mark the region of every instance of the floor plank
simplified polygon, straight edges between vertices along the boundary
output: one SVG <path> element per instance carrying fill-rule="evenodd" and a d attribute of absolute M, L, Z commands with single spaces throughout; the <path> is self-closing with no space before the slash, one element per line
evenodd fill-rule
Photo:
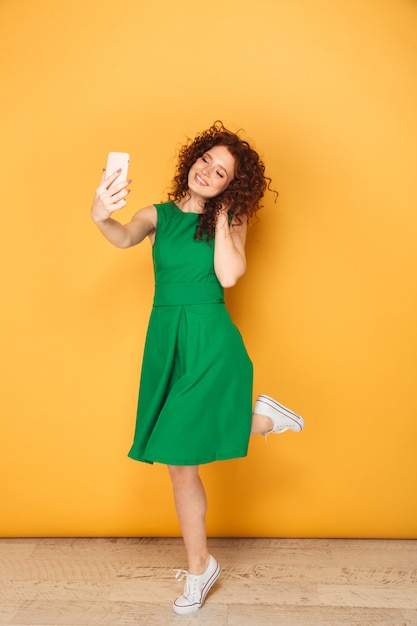
<path fill-rule="evenodd" d="M 177 538 L 17 538 L 0 540 L 0 626 L 128 626 L 141 624 L 147 626 L 192 625 L 217 626 L 354 626 L 417 626 L 417 540 L 286 539 L 210 538 L 210 550 L 221 562 L 224 572 L 209 594 L 203 608 L 191 617 L 177 616 L 172 612 L 172 601 L 182 590 L 182 584 L 175 580 L 175 568 L 185 568 L 185 557 L 182 541 Z"/>

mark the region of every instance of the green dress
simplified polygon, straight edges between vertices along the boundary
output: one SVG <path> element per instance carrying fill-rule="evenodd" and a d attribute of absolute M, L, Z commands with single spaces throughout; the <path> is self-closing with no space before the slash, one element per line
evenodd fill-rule
<path fill-rule="evenodd" d="M 214 272 L 214 243 L 193 239 L 199 214 L 183 212 L 172 202 L 157 205 L 157 223 L 155 240 L 152 252 L 155 278 L 155 295 L 146 340 L 143 358 L 135 435 L 129 455 L 133 459 L 149 463 L 156 462 L 173 465 L 195 465 L 246 456 L 251 428 L 253 368 L 240 334 L 225 306 L 223 290 Z"/>

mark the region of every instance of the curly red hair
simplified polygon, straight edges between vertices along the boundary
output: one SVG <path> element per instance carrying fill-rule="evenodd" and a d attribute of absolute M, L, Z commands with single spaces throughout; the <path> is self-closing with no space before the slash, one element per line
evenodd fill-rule
<path fill-rule="evenodd" d="M 247 141 L 243 140 L 236 134 L 226 129 L 221 121 L 217 121 L 208 129 L 198 134 L 193 140 L 189 140 L 179 151 L 177 169 L 172 185 L 172 190 L 169 194 L 169 200 L 178 201 L 186 196 L 188 191 L 188 174 L 191 167 L 205 152 L 218 145 L 226 146 L 236 161 L 235 177 L 221 194 L 206 201 L 194 235 L 196 239 L 214 239 L 216 217 L 222 207 L 227 206 L 230 214 L 236 223 L 242 223 L 242 218 L 250 219 L 262 206 L 261 201 L 266 189 L 270 188 L 271 179 L 265 175 L 265 166 L 256 151 L 252 149 Z"/>

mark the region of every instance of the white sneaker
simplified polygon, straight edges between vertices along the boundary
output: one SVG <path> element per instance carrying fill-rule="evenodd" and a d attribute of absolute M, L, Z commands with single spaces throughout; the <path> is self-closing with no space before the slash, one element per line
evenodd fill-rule
<path fill-rule="evenodd" d="M 295 432 L 300 432 L 304 427 L 304 422 L 303 418 L 279 403 L 271 397 L 264 395 L 259 395 L 255 404 L 253 412 L 271 418 L 273 422 L 273 426 L 271 430 L 262 434 L 267 435 L 273 433 L 279 434 L 287 430 L 291 430 Z"/>
<path fill-rule="evenodd" d="M 176 599 L 173 604 L 174 611 L 178 614 L 188 614 L 197 611 L 203 604 L 208 592 L 219 576 L 221 572 L 221 567 L 214 557 L 210 555 L 209 565 L 204 573 L 200 575 L 193 575 L 184 570 L 178 570 L 176 578 L 180 580 L 186 578 L 183 594 Z"/>

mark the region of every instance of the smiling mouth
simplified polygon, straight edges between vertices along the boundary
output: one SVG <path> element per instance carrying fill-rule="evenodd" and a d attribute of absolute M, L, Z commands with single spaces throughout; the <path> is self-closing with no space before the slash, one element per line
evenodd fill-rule
<path fill-rule="evenodd" d="M 197 174 L 195 175 L 195 179 L 199 185 L 204 186 L 208 186 L 208 183 L 202 178 Z"/>

